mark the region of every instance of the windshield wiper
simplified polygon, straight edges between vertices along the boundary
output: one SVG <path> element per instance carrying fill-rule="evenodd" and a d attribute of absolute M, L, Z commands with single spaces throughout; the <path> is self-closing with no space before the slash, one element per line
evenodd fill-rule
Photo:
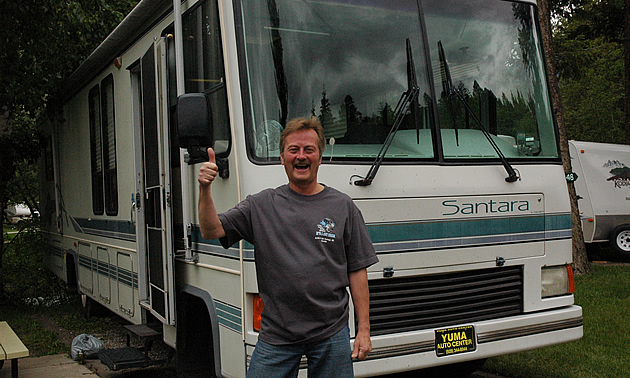
<path fill-rule="evenodd" d="M 417 106 L 412 107 L 417 100 L 419 92 L 417 84 L 415 67 L 413 60 L 410 39 L 406 38 L 406 45 L 407 68 L 408 84 L 408 89 L 402 94 L 394 111 L 395 117 L 394 122 L 374 162 L 370 168 L 367 175 L 363 178 L 355 174 L 350 178 L 359 177 L 359 180 L 353 181 L 356 186 L 367 186 L 371 184 L 375 177 L 380 167 L 388 149 L 391 145 L 397 131 L 402 123 L 404 118 L 411 108 L 413 117 L 417 116 Z M 418 142 L 419 144 L 419 127 L 417 117 L 416 118 L 416 129 Z"/>
<path fill-rule="evenodd" d="M 473 119 L 478 125 L 484 135 L 497 154 L 508 175 L 505 179 L 506 182 L 514 182 L 520 179 L 519 175 L 513 167 L 511 166 L 483 123 L 467 102 L 460 90 L 453 85 L 448 64 L 441 41 L 438 41 L 438 53 L 443 76 L 443 87 L 449 97 L 455 96 L 464 106 Z M 455 126 L 456 134 L 457 132 L 457 127 Z"/>

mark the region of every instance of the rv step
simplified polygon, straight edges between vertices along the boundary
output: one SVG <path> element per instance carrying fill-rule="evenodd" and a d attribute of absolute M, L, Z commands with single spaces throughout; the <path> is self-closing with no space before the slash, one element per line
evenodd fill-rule
<path fill-rule="evenodd" d="M 122 369 L 145 367 L 152 365 L 154 362 L 142 352 L 132 347 L 121 347 L 123 348 L 107 349 L 103 350 L 98 353 L 98 356 L 101 362 L 107 366 L 110 370 L 114 371 Z"/>
<path fill-rule="evenodd" d="M 128 325 L 124 326 L 127 333 L 126 338 L 126 344 L 129 348 L 130 344 L 130 339 L 131 335 L 138 337 L 143 346 L 145 356 L 148 355 L 148 352 L 151 348 L 152 344 L 154 340 L 159 338 L 162 336 L 162 332 L 148 325 L 144 324 L 140 324 L 138 325 Z M 158 324 L 157 326 L 162 324 Z"/>

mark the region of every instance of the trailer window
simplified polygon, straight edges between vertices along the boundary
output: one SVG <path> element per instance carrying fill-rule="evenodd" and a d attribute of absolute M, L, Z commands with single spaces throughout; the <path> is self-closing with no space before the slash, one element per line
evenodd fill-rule
<path fill-rule="evenodd" d="M 117 161 L 116 156 L 113 77 L 109 75 L 102 82 L 91 89 L 88 96 L 89 110 L 90 145 L 92 180 L 92 192 L 93 214 L 98 215 L 106 214 L 112 216 L 118 215 Z"/>

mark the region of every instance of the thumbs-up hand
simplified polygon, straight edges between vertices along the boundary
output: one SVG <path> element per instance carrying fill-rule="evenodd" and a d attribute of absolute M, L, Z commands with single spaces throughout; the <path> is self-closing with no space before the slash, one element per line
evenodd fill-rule
<path fill-rule="evenodd" d="M 209 161 L 204 163 L 200 169 L 198 179 L 198 181 L 202 187 L 207 187 L 211 185 L 218 173 L 218 167 L 216 163 L 215 153 L 212 148 L 208 148 L 207 152 L 208 152 Z"/>

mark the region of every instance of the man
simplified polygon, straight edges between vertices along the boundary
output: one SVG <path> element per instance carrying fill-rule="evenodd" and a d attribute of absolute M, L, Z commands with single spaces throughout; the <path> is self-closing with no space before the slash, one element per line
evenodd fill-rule
<path fill-rule="evenodd" d="M 207 239 L 220 239 L 225 249 L 242 239 L 254 244 L 259 293 L 264 303 L 259 339 L 250 363 L 247 377 L 296 377 L 302 355 L 307 355 L 309 376 L 353 377 L 352 358 L 364 360 L 371 350 L 369 315 L 369 294 L 366 268 L 378 261 L 361 214 L 348 195 L 317 182 L 317 175 L 325 145 L 324 131 L 317 119 L 298 118 L 288 122 L 280 140 L 281 162 L 285 169 L 289 183 L 274 189 L 268 189 L 248 197 L 235 207 L 218 215 L 211 196 L 211 185 L 217 174 L 214 152 L 209 148 L 209 162 L 202 165 L 198 180 L 200 185 L 199 216 L 202 235 Z M 349 343 L 347 285 L 350 289 L 357 318 L 358 329 L 352 352 Z"/>

